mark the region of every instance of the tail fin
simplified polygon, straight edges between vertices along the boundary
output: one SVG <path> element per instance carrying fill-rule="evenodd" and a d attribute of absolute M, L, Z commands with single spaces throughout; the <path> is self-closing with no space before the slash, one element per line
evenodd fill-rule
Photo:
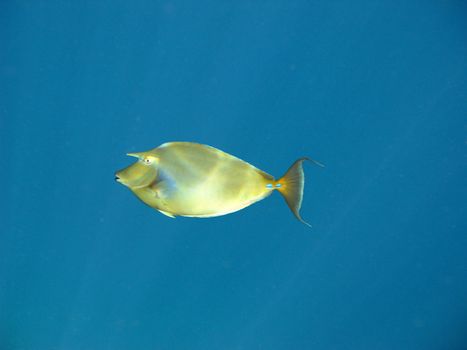
<path fill-rule="evenodd" d="M 308 160 L 322 167 L 325 167 L 322 164 L 307 157 L 303 157 L 294 162 L 290 168 L 287 171 L 283 177 L 279 179 L 276 183 L 276 187 L 284 198 L 287 204 L 297 219 L 311 228 L 311 225 L 302 219 L 299 211 L 301 207 L 304 187 L 304 174 L 302 165 L 303 161 Z"/>

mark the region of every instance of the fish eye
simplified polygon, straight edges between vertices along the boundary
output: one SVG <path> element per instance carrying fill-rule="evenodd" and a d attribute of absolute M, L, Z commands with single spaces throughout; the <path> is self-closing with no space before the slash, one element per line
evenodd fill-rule
<path fill-rule="evenodd" d="M 148 165 L 152 164 L 153 160 L 152 158 L 148 157 L 147 157 L 143 159 L 143 162 L 147 165 Z"/>

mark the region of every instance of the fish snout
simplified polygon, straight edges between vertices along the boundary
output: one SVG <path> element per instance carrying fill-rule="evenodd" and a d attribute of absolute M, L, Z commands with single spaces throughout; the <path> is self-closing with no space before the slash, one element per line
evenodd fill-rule
<path fill-rule="evenodd" d="M 115 181 L 120 182 L 121 182 L 121 180 L 117 172 L 115 175 Z"/>
<path fill-rule="evenodd" d="M 156 179 L 157 171 L 155 167 L 151 165 L 146 164 L 141 161 L 138 161 L 119 171 L 115 172 L 115 180 L 120 183 L 128 187 L 133 188 L 139 188 L 147 186 L 151 184 Z"/>

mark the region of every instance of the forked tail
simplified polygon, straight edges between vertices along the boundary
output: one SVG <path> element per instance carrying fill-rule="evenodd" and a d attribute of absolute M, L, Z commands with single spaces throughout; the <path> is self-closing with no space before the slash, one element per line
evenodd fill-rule
<path fill-rule="evenodd" d="M 306 160 L 311 161 L 319 166 L 324 167 L 321 163 L 306 157 L 304 157 L 295 161 L 282 178 L 279 179 L 276 183 L 276 188 L 281 193 L 290 209 L 298 220 L 310 227 L 312 226 L 301 218 L 300 211 L 302 202 L 304 186 L 304 175 L 302 163 Z"/>

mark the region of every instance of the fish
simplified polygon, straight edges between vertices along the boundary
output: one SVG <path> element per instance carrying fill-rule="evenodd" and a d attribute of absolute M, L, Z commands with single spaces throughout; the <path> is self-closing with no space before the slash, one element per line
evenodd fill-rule
<path fill-rule="evenodd" d="M 201 218 L 208 218 L 220 216 L 232 213 L 247 207 L 269 196 L 272 192 L 277 191 L 283 196 L 288 206 L 296 218 L 306 225 L 312 226 L 302 218 L 300 212 L 303 197 L 304 183 L 303 161 L 310 161 L 323 168 L 325 166 L 309 157 L 301 157 L 294 162 L 282 177 L 277 180 L 271 175 L 232 155 L 211 146 L 192 142 L 168 142 L 148 151 L 126 154 L 129 156 L 137 158 L 136 162 L 125 168 L 115 173 L 115 180 L 130 189 L 142 202 L 163 214 L 172 218 L 179 216 Z"/>

